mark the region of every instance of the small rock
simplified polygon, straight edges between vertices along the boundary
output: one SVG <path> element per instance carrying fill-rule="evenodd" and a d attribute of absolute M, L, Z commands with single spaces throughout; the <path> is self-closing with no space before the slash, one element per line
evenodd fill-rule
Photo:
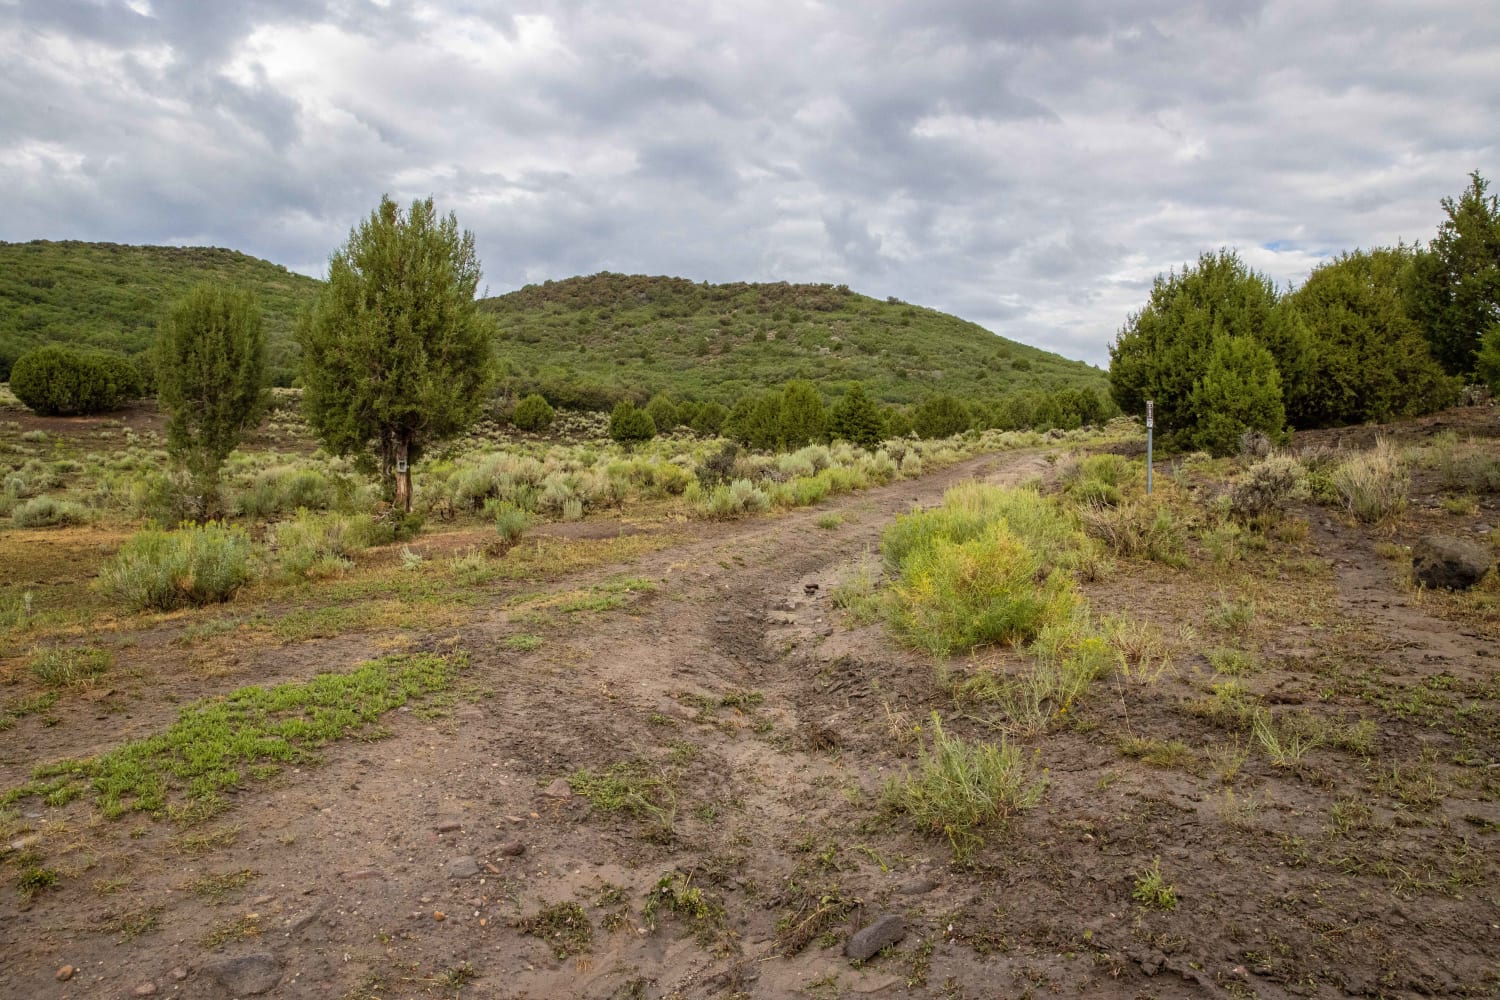
<path fill-rule="evenodd" d="M 252 901 L 252 906 L 263 906 L 271 902 L 275 899 L 274 895 L 267 894 L 256 897 Z"/>
<path fill-rule="evenodd" d="M 233 996 L 258 995 L 268 992 L 277 986 L 282 976 L 281 963 L 270 953 L 254 953 L 226 959 L 209 966 L 208 972 Z"/>
<path fill-rule="evenodd" d="M 60 982 L 65 982 L 71 979 L 76 971 L 74 966 L 65 964 L 58 969 L 55 975 L 56 980 Z"/>
<path fill-rule="evenodd" d="M 526 845 L 517 839 L 500 844 L 495 850 L 499 855 L 509 857 L 516 857 L 525 853 L 526 849 Z"/>
<path fill-rule="evenodd" d="M 451 879 L 464 879 L 477 875 L 480 869 L 477 860 L 470 856 L 453 857 L 446 865 L 446 874 Z"/>
<path fill-rule="evenodd" d="M 175 967 L 169 974 L 174 981 L 181 982 L 187 979 L 189 974 L 187 969 L 183 967 Z"/>
<path fill-rule="evenodd" d="M 362 880 L 377 879 L 381 877 L 382 873 L 377 869 L 362 869 L 348 873 L 345 877 L 349 880 Z"/>
<path fill-rule="evenodd" d="M 434 828 L 436 832 L 440 834 L 461 831 L 462 827 L 461 821 L 455 820 L 445 820 L 437 824 Z"/>
<path fill-rule="evenodd" d="M 898 891 L 905 895 L 920 895 L 925 894 L 937 888 L 940 884 L 939 880 L 930 874 L 920 874 L 908 880 L 901 885 Z"/>
<path fill-rule="evenodd" d="M 1486 549 L 1472 542 L 1446 535 L 1426 535 L 1419 539 L 1413 547 L 1412 554 L 1413 579 L 1429 589 L 1465 590 L 1473 587 L 1489 570 L 1491 563 L 1490 554 Z"/>
<path fill-rule="evenodd" d="M 143 997 L 154 996 L 158 990 L 156 984 L 152 982 L 143 982 L 135 987 L 132 992 L 132 996 Z"/>
<path fill-rule="evenodd" d="M 566 800 L 572 798 L 573 792 L 569 784 L 565 778 L 557 778 L 550 783 L 543 792 L 545 796 L 553 798 Z"/>
<path fill-rule="evenodd" d="M 884 948 L 901 940 L 907 933 L 904 917 L 899 914 L 889 913 L 881 916 L 873 922 L 851 936 L 845 946 L 845 955 L 853 961 L 866 961 Z"/>
<path fill-rule="evenodd" d="M 443 911 L 435 910 L 432 915 L 432 920 L 439 922 L 446 920 L 446 915 Z"/>
<path fill-rule="evenodd" d="M 299 934 L 321 916 L 324 911 L 324 904 L 319 904 L 288 921 L 286 930 L 290 934 Z"/>

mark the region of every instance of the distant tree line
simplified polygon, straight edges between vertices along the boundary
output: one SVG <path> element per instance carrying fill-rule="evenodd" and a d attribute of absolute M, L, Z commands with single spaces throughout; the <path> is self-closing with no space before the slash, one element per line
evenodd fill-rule
<path fill-rule="evenodd" d="M 1121 412 L 1106 393 L 1089 389 L 1065 388 L 1052 391 L 1025 391 L 989 400 L 966 400 L 938 393 L 911 407 L 876 402 L 858 381 L 841 385 L 832 401 L 810 380 L 790 380 L 779 387 L 741 396 L 731 408 L 712 401 L 674 400 L 665 393 L 654 394 L 644 406 L 622 398 L 610 411 L 610 436 L 621 442 L 636 442 L 681 429 L 704 436 L 723 435 L 748 448 L 767 451 L 792 450 L 814 443 L 842 440 L 873 449 L 886 439 L 903 437 L 942 438 L 972 430 L 1071 429 L 1103 423 Z M 532 393 L 514 405 L 510 420 L 521 430 L 542 431 L 550 426 L 555 410 L 543 396 Z"/>
<path fill-rule="evenodd" d="M 1196 264 L 1157 277 L 1146 305 L 1128 319 L 1111 348 L 1110 383 L 1114 400 L 1125 413 L 1141 414 L 1146 400 L 1154 400 L 1158 424 L 1170 446 L 1231 453 L 1247 429 L 1279 437 L 1290 427 L 1330 427 L 1419 415 L 1454 403 L 1464 381 L 1478 378 L 1500 391 L 1500 206 L 1477 171 L 1460 199 L 1441 200 L 1446 217 L 1427 247 L 1402 245 L 1346 252 L 1319 265 L 1300 287 L 1282 292 L 1229 249 L 1201 254 Z"/>

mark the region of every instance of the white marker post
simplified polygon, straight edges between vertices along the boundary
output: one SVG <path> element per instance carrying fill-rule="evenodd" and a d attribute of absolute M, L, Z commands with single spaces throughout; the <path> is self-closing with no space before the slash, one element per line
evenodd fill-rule
<path fill-rule="evenodd" d="M 1153 467 L 1153 440 L 1154 418 L 1154 401 L 1148 400 L 1146 404 L 1146 426 L 1148 434 L 1147 486 L 1147 494 L 1150 495 L 1152 491 Z"/>

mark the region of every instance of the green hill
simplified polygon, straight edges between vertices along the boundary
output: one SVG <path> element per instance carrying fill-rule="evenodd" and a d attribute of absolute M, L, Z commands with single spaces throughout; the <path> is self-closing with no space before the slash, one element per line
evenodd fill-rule
<path fill-rule="evenodd" d="M 655 392 L 730 404 L 743 393 L 802 378 L 821 383 L 864 382 L 871 395 L 889 402 L 911 402 L 936 391 L 971 398 L 995 398 L 1018 390 L 1107 387 L 1104 371 L 1002 338 L 956 317 L 893 300 L 879 301 L 838 286 L 740 283 L 713 285 L 683 279 L 603 274 L 537 284 L 481 302 L 481 309 L 494 321 L 504 389 L 519 395 L 539 390 L 557 405 L 605 408 L 624 396 L 643 400 Z M 316 296 L 322 283 L 260 259 L 226 249 L 35 241 L 0 244 L 0 377 L 19 353 L 46 342 L 72 343 L 138 354 L 149 347 L 160 312 L 195 283 L 206 280 L 233 282 L 256 292 L 265 315 L 273 383 L 290 384 L 296 373 L 297 348 L 291 336 L 297 313 Z"/>
<path fill-rule="evenodd" d="M 121 245 L 104 243 L 34 241 L 26 243 L 0 243 L 0 366 L 7 374 L 10 362 L 30 348 L 46 343 L 65 343 L 104 348 L 135 354 L 145 350 L 152 340 L 160 311 L 198 282 L 209 280 L 235 283 L 255 291 L 262 307 L 269 345 L 268 369 L 274 382 L 287 385 L 295 373 L 296 348 L 290 334 L 298 311 L 314 297 L 321 283 L 272 263 L 227 249 Z"/>
<path fill-rule="evenodd" d="M 656 392 L 731 404 L 740 394 L 798 378 L 827 383 L 861 380 L 873 396 L 891 402 L 912 402 L 933 391 L 973 398 L 992 398 L 1020 390 L 1107 387 L 1104 371 L 1000 337 L 968 321 L 896 300 L 880 301 L 849 291 L 845 286 L 737 283 L 713 285 L 681 279 L 604 273 L 535 285 L 482 301 L 481 307 L 496 319 L 499 354 L 507 388 L 516 393 L 539 391 L 558 404 L 599 406 L 623 395 L 644 396 Z"/>

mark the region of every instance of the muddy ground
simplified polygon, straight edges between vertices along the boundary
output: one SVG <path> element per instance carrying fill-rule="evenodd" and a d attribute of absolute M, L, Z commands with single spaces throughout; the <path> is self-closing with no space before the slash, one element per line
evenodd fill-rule
<path fill-rule="evenodd" d="M 1496 894 L 1500 727 L 1494 627 L 1482 613 L 1410 590 L 1391 548 L 1432 525 L 1470 534 L 1500 522 L 1492 495 L 1458 519 L 1421 502 L 1398 528 L 1372 532 L 1320 506 L 1290 512 L 1308 525 L 1231 568 L 1124 560 L 1084 589 L 1098 614 L 1126 614 L 1170 661 L 1110 677 L 1044 731 L 1016 736 L 1047 774 L 1045 796 L 960 865 L 946 840 L 920 834 L 880 804 L 883 783 L 912 764 L 935 709 L 949 731 L 975 740 L 997 735 L 985 713 L 953 706 L 929 657 L 897 647 L 878 624 L 853 625 L 832 601 L 835 587 L 878 559 L 879 536 L 894 516 L 969 477 L 1007 484 L 1051 475 L 1054 456 L 1031 452 L 981 457 L 919 479 L 841 497 L 811 509 L 727 524 L 652 526 L 664 548 L 547 584 L 560 593 L 625 575 L 654 583 L 620 608 L 542 619 L 510 584 L 458 619 L 279 644 L 177 641 L 194 620 L 167 618 L 118 642 L 118 661 L 146 680 L 125 693 L 72 697 L 0 734 L 0 785 L 16 785 L 37 761 L 83 755 L 170 724 L 181 701 L 244 685 L 346 669 L 385 650 L 463 650 L 470 661 L 455 698 L 391 714 L 384 738 L 328 745 L 319 762 L 236 792 L 231 810 L 196 828 L 132 817 L 104 821 L 83 798 L 56 810 L 26 799 L 17 838 L 41 837 L 66 877 L 25 903 L 8 882 L 0 899 L 0 995 L 7 997 L 401 997 L 915 997 L 1488 996 L 1500 992 L 1500 911 Z M 1213 649 L 1248 650 L 1259 667 L 1236 679 L 1279 712 L 1308 714 L 1335 734 L 1281 767 L 1214 704 Z M 618 766 L 650 790 L 640 808 L 608 812 L 557 779 Z M 853 963 L 843 952 L 850 935 L 886 913 L 901 916 L 905 935 L 871 960 Z M 1153 864 L 1176 893 L 1175 909 L 1146 906 L 1136 889 Z M 544 640 L 528 652 L 506 641 L 522 632 Z"/>

